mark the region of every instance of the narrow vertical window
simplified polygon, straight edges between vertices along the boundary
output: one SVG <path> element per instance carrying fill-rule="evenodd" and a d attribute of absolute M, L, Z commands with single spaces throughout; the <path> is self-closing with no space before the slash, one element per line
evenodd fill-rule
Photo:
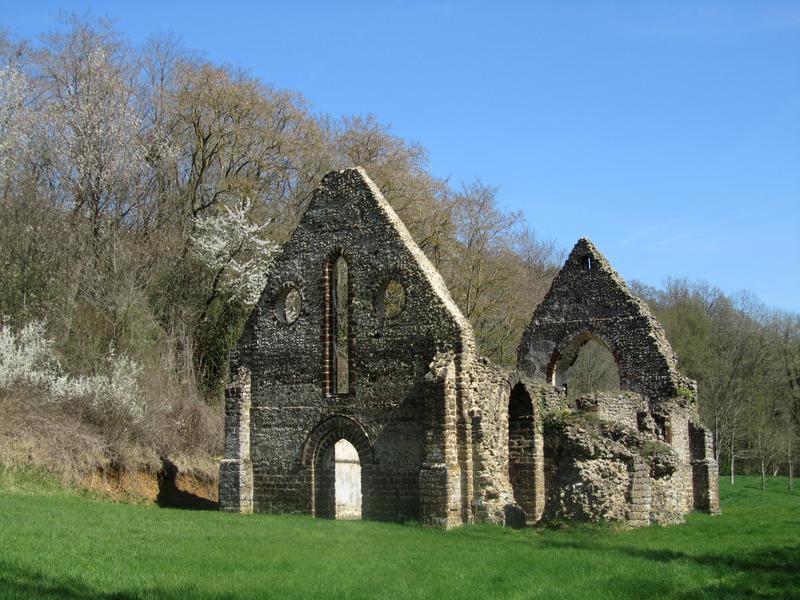
<path fill-rule="evenodd" d="M 335 276 L 334 295 L 335 335 L 334 339 L 335 357 L 335 388 L 334 393 L 345 394 L 349 392 L 349 320 L 348 316 L 349 308 L 349 295 L 348 266 L 345 258 L 340 255 L 335 264 L 334 272 Z"/>
<path fill-rule="evenodd" d="M 325 317 L 326 345 L 324 384 L 327 392 L 333 394 L 346 394 L 350 392 L 349 353 L 349 281 L 348 265 L 344 257 L 341 255 L 328 265 L 326 276 L 326 304 L 324 313 Z"/>

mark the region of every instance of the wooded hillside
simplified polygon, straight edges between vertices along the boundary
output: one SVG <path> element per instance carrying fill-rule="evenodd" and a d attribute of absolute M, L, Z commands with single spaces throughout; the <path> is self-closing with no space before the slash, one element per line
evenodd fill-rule
<path fill-rule="evenodd" d="M 0 407 L 8 417 L 0 423 L 0 461 L 37 461 L 69 477 L 103 465 L 155 464 L 164 456 L 211 457 L 219 454 L 222 428 L 219 402 L 226 375 L 227 356 L 263 283 L 277 248 L 290 234 L 316 184 L 327 171 L 360 164 L 367 170 L 445 279 L 458 305 L 473 325 L 482 352 L 500 364 L 513 366 L 521 333 L 564 257 L 564 250 L 532 228 L 521 214 L 502 210 L 495 188 L 478 180 L 457 186 L 430 173 L 425 148 L 396 136 L 372 115 L 335 117 L 313 109 L 299 93 L 277 89 L 241 71 L 204 61 L 171 37 L 154 37 L 142 47 L 133 47 L 105 21 L 70 18 L 64 31 L 30 41 L 0 36 L 0 279 Z M 650 303 L 679 356 L 683 372 L 699 381 L 703 415 L 716 435 L 721 463 L 787 471 L 800 435 L 800 322 L 797 315 L 774 312 L 746 295 L 731 299 L 707 284 L 669 280 L 661 290 L 633 284 L 634 291 Z M 608 362 L 582 360 L 585 381 L 607 381 L 591 372 Z"/>

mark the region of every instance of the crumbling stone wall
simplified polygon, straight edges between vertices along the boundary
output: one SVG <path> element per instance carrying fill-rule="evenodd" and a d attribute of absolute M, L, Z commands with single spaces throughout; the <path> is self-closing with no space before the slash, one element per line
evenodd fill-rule
<path fill-rule="evenodd" d="M 455 304 L 440 277 L 363 169 L 350 169 L 328 174 L 317 188 L 291 239 L 284 245 L 231 359 L 231 381 L 226 391 L 225 454 L 220 471 L 220 503 L 223 510 L 289 512 L 336 517 L 335 443 L 345 439 L 354 447 L 353 472 L 360 468 L 362 518 L 392 520 L 417 519 L 443 528 L 480 521 L 519 526 L 545 518 L 623 519 L 635 524 L 671 522 L 693 505 L 714 511 L 717 506 L 715 466 L 709 450 L 710 438 L 698 423 L 695 386 L 675 371 L 675 360 L 659 326 L 587 239 L 579 242 L 536 313 L 520 347 L 518 372 L 508 373 L 477 354 L 471 327 Z M 609 346 L 619 363 L 624 392 L 583 397 L 571 414 L 557 384 L 585 340 L 595 338 Z"/>
<path fill-rule="evenodd" d="M 648 414 L 648 405 L 647 400 L 643 395 L 632 392 L 623 391 L 619 392 L 594 392 L 577 399 L 576 406 L 577 410 L 593 413 L 606 420 L 626 426 L 637 431 L 643 414 Z"/>
<path fill-rule="evenodd" d="M 508 374 L 483 357 L 471 366 L 469 380 L 471 396 L 469 409 L 465 420 L 470 434 L 465 440 L 471 452 L 472 477 L 473 483 L 470 496 L 473 500 L 474 519 L 483 522 L 504 523 L 508 517 L 507 511 L 516 504 L 509 476 L 508 445 L 509 436 L 508 421 L 508 411 L 511 387 Z"/>
<path fill-rule="evenodd" d="M 543 384 L 561 388 L 568 368 L 573 364 L 582 345 L 592 338 L 608 346 L 618 366 L 622 391 L 590 394 L 577 400 L 572 420 L 551 410 L 550 416 L 559 426 L 551 426 L 545 436 L 547 502 L 544 515 L 550 518 L 621 519 L 635 525 L 674 522 L 693 507 L 718 513 L 716 466 L 707 449 L 707 435 L 698 422 L 696 384 L 678 373 L 676 359 L 662 329 L 643 302 L 631 294 L 622 279 L 593 244 L 586 238 L 578 241 L 526 329 L 518 353 L 518 369 Z M 652 454 L 659 447 L 670 451 Z"/>
<path fill-rule="evenodd" d="M 699 425 L 689 422 L 689 436 L 691 452 L 691 458 L 693 502 L 695 507 L 706 512 L 719 513 L 719 473 L 716 461 L 713 457 L 713 437 L 711 433 Z"/>
<path fill-rule="evenodd" d="M 607 420 L 593 412 L 567 412 L 547 415 L 545 423 L 546 519 L 576 519 L 589 521 L 620 520 L 635 526 L 657 523 L 667 524 L 680 521 L 686 509 L 683 500 L 683 488 L 676 484 L 675 476 L 680 462 L 677 452 L 669 445 L 627 426 Z"/>

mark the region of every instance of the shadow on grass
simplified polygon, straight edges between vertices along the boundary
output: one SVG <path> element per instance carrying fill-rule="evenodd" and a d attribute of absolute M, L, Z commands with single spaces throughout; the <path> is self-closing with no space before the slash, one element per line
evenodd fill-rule
<path fill-rule="evenodd" d="M 97 592 L 76 579 L 65 577 L 55 578 L 40 572 L 23 568 L 15 564 L 2 561 L 0 565 L 0 598 L 33 598 L 47 600 L 55 599 L 70 600 L 134 600 L 137 596 L 120 593 L 107 593 Z"/>
<path fill-rule="evenodd" d="M 196 510 L 219 510 L 219 503 L 179 489 L 176 484 L 178 472 L 177 466 L 172 462 L 167 459 L 162 459 L 162 470 L 158 475 L 158 484 L 159 490 L 156 500 L 157 504 L 163 508 L 178 508 Z"/>
<path fill-rule="evenodd" d="M 199 595 L 196 589 L 165 590 L 155 587 L 149 587 L 137 592 L 103 592 L 95 589 L 78 579 L 64 575 L 56 577 L 6 561 L 0 561 L 0 598 L 48 600 L 142 600 L 149 598 L 184 600 L 190 598 L 209 600 L 234 600 L 235 596 L 229 594 L 213 595 Z"/>
<path fill-rule="evenodd" d="M 738 483 L 734 486 L 730 486 L 730 491 L 734 493 L 738 491 L 737 487 L 756 491 L 763 494 L 776 494 L 800 498 L 800 490 L 796 487 L 790 490 L 785 486 L 779 487 L 780 484 L 772 482 L 764 489 L 761 488 L 760 484 L 748 482 L 746 484 Z"/>
<path fill-rule="evenodd" d="M 589 539 L 578 541 L 554 540 L 542 540 L 543 545 L 553 548 L 566 548 L 597 552 L 615 552 L 650 561 L 666 563 L 671 562 L 690 562 L 710 569 L 715 573 L 714 582 L 690 592 L 686 597 L 695 597 L 700 594 L 723 598 L 755 598 L 759 597 L 800 598 L 800 544 L 784 547 L 725 554 L 722 547 L 720 553 L 705 553 L 697 554 L 666 549 L 649 549 L 626 546 L 612 547 L 595 543 Z"/>

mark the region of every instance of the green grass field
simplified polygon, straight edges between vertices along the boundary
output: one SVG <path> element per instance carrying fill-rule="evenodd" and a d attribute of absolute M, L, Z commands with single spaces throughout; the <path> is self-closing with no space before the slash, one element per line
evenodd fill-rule
<path fill-rule="evenodd" d="M 447 532 L 414 525 L 325 521 L 302 517 L 255 515 L 245 516 L 119 504 L 58 490 L 47 482 L 12 476 L 0 473 L 0 597 L 93 599 L 172 598 L 184 600 L 198 598 L 589 598 L 800 597 L 800 491 L 787 492 L 785 479 L 771 479 L 766 493 L 759 490 L 757 478 L 740 478 L 735 487 L 722 483 L 723 516 L 689 515 L 686 525 L 628 531 L 599 527 L 511 530 L 493 526 L 470 526 Z"/>

